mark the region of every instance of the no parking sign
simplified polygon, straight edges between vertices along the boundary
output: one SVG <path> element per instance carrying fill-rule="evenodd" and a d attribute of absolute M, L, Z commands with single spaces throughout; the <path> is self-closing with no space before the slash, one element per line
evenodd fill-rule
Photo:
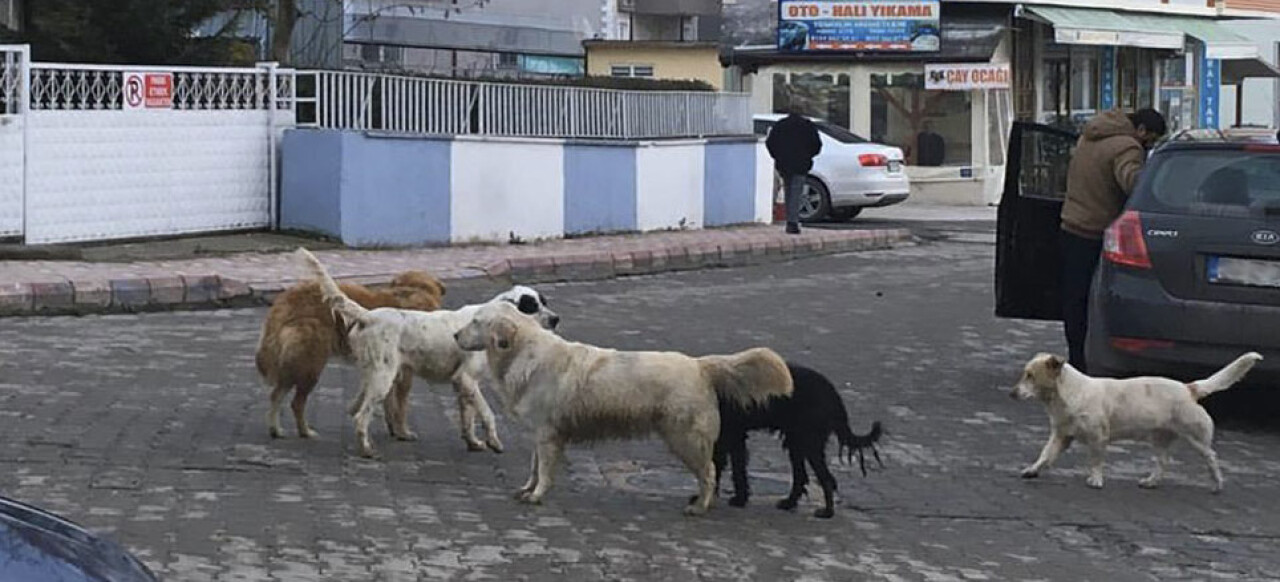
<path fill-rule="evenodd" d="M 173 101 L 173 75 L 169 73 L 135 72 L 124 73 L 123 99 L 124 108 L 130 110 L 153 109 L 171 109 Z"/>

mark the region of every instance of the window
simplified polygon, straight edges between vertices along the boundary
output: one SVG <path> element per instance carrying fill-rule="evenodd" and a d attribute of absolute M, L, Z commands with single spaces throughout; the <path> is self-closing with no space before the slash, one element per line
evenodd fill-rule
<path fill-rule="evenodd" d="M 0 26 L 16 30 L 20 30 L 22 21 L 20 0 L 0 0 Z"/>
<path fill-rule="evenodd" d="M 871 74 L 871 141 L 902 147 L 910 164 L 922 166 L 967 166 L 972 164 L 972 112 L 971 93 L 967 91 L 925 91 L 923 73 L 910 72 L 894 74 Z"/>
<path fill-rule="evenodd" d="M 614 77 L 626 77 L 649 78 L 654 77 L 654 69 L 652 65 L 611 65 L 610 71 L 610 75 Z"/>
<path fill-rule="evenodd" d="M 773 77 L 773 111 L 779 113 L 787 112 L 791 107 L 795 107 L 804 115 L 824 120 L 842 127 L 848 127 L 850 123 L 850 77 L 846 74 L 812 73 L 775 73 Z"/>
<path fill-rule="evenodd" d="M 1071 64 L 1070 79 L 1071 109 L 1073 113 L 1084 113 L 1095 112 L 1098 108 L 1100 92 L 1099 73 L 1100 75 L 1099 56 L 1096 49 L 1075 47 L 1071 50 L 1070 59 Z"/>

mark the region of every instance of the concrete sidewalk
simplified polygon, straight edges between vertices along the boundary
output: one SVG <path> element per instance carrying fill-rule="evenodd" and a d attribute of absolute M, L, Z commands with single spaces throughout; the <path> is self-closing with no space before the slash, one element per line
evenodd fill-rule
<path fill-rule="evenodd" d="M 732 228 L 590 237 L 523 245 L 464 246 L 380 251 L 322 250 L 333 245 L 307 243 L 338 279 L 379 286 L 406 269 L 426 270 L 447 281 L 494 278 L 523 283 L 585 280 L 693 269 L 763 263 L 824 254 L 884 248 L 913 239 L 906 229 L 825 230 L 807 229 L 801 236 L 787 236 L 779 226 L 746 226 Z M 0 260 L 0 315 L 73 314 L 242 306 L 267 303 L 279 291 L 296 282 L 301 272 L 293 253 L 279 251 L 278 245 L 269 252 L 245 252 L 218 257 L 126 262 L 103 262 L 40 260 Z"/>

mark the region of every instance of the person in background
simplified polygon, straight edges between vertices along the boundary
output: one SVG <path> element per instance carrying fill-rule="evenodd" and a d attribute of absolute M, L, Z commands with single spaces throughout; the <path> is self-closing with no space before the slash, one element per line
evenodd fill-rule
<path fill-rule="evenodd" d="M 935 167 L 942 166 L 945 161 L 945 139 L 935 131 L 933 122 L 925 121 L 921 132 L 917 136 L 917 152 L 916 165 L 926 167 Z"/>
<path fill-rule="evenodd" d="M 1144 109 L 1128 115 L 1116 110 L 1099 114 L 1086 124 L 1068 166 L 1067 191 L 1061 215 L 1061 245 L 1063 261 L 1063 305 L 1064 329 L 1069 348 L 1069 363 L 1087 374 L 1084 345 L 1087 333 L 1088 299 L 1091 282 L 1101 254 L 1104 231 L 1121 214 L 1124 204 L 1132 192 L 1147 156 L 1146 152 L 1168 130 L 1164 117 L 1154 110 Z"/>
<path fill-rule="evenodd" d="M 812 168 L 813 160 L 821 151 L 822 145 L 816 126 L 792 107 L 787 110 L 788 115 L 774 124 L 766 140 L 766 146 L 775 163 L 775 168 L 782 177 L 785 190 L 786 230 L 787 234 L 800 234 L 799 211 L 800 201 L 808 174 Z"/>

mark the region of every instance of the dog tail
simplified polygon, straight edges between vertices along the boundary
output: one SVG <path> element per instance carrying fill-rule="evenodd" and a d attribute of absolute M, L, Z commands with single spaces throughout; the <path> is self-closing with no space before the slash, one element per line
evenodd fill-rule
<path fill-rule="evenodd" d="M 793 391 L 793 383 L 785 361 L 775 352 L 767 348 L 756 348 L 730 355 L 715 355 L 698 358 L 704 374 L 706 374 L 720 399 L 734 402 L 744 408 L 763 403 L 773 396 L 790 396 Z"/>
<path fill-rule="evenodd" d="M 878 421 L 873 422 L 870 432 L 860 435 L 853 433 L 846 421 L 838 423 L 836 427 L 836 432 L 839 443 L 839 458 L 851 463 L 855 452 L 857 456 L 862 474 L 866 477 L 864 450 L 869 449 L 872 453 L 874 458 L 881 467 L 884 467 L 876 446 L 883 434 L 882 424 Z"/>
<path fill-rule="evenodd" d="M 347 297 L 322 264 L 314 255 L 304 248 L 299 248 L 297 253 L 313 277 L 319 282 L 324 302 L 338 315 L 347 322 L 349 326 L 362 322 L 369 311 L 359 304 Z"/>
<path fill-rule="evenodd" d="M 1241 356 L 1218 372 L 1206 379 L 1191 383 L 1187 385 L 1194 399 L 1198 401 L 1214 393 L 1228 389 L 1241 380 L 1253 368 L 1255 364 L 1264 358 L 1256 352 L 1250 352 Z"/>

